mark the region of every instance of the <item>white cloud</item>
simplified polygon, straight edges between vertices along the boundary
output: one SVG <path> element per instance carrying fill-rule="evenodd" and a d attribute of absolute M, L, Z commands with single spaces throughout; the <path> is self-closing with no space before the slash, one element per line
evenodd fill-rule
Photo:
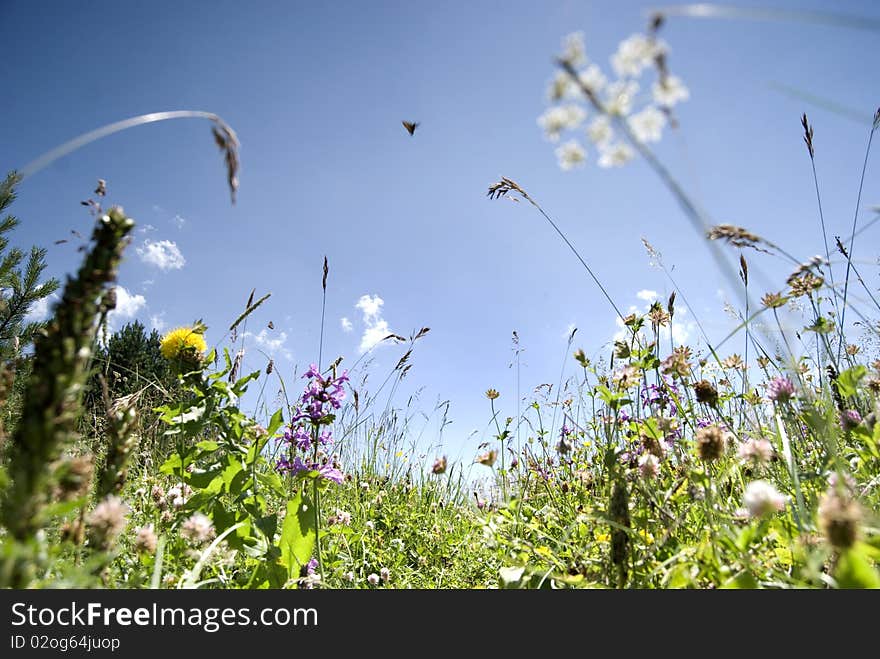
<path fill-rule="evenodd" d="M 164 312 L 160 312 L 162 313 L 151 315 L 150 318 L 150 322 L 151 328 L 161 333 L 167 327 L 167 323 L 164 319 Z"/>
<path fill-rule="evenodd" d="M 341 317 L 341 327 L 344 332 L 351 332 L 353 329 L 353 325 L 351 321 L 346 317 Z"/>
<path fill-rule="evenodd" d="M 49 296 L 42 298 L 33 304 L 24 318 L 24 323 L 35 322 L 41 322 L 49 318 L 51 311 L 51 307 L 59 298 L 58 293 L 54 293 Z"/>
<path fill-rule="evenodd" d="M 136 249 L 137 253 L 144 262 L 158 267 L 162 270 L 179 269 L 185 265 L 186 261 L 175 242 L 167 240 L 157 241 L 155 242 L 147 239 L 142 246 Z"/>
<path fill-rule="evenodd" d="M 146 305 L 146 301 L 144 296 L 139 294 L 133 296 L 124 286 L 116 286 L 116 306 L 112 313 L 116 314 L 121 318 L 132 318 L 136 315 L 138 311 Z"/>
<path fill-rule="evenodd" d="M 377 295 L 363 295 L 356 304 L 355 307 L 363 312 L 364 318 L 364 322 L 368 323 L 381 316 L 381 308 L 385 302 Z"/>
<path fill-rule="evenodd" d="M 688 314 L 687 308 L 681 308 L 677 307 L 671 324 L 660 328 L 659 333 L 659 339 L 662 345 L 668 345 L 670 334 L 676 344 L 685 344 L 691 339 L 696 328 L 696 323 L 682 319 Z M 640 309 L 632 304 L 625 313 L 629 314 L 644 314 L 648 312 L 651 304 L 657 297 L 657 293 L 649 290 L 642 290 L 636 293 L 636 297 L 645 302 L 644 308 Z M 630 335 L 630 330 L 626 328 L 621 318 L 617 317 L 615 321 L 618 330 L 613 337 L 614 341 L 627 339 Z M 650 322 L 646 321 L 647 331 L 650 332 Z"/>
<path fill-rule="evenodd" d="M 283 346 L 288 339 L 286 332 L 280 331 L 276 337 L 270 336 L 269 331 L 265 327 L 257 335 L 249 331 L 244 333 L 244 337 L 252 337 L 258 346 L 259 346 L 272 356 L 281 355 L 287 359 L 291 359 L 292 355 L 291 351 Z"/>
<path fill-rule="evenodd" d="M 367 327 L 362 336 L 358 351 L 362 354 L 379 344 L 381 341 L 391 333 L 389 329 L 387 321 L 383 319 Z"/>
<path fill-rule="evenodd" d="M 386 337 L 392 333 L 386 320 L 382 318 L 381 309 L 385 302 L 377 295 L 362 295 L 354 307 L 363 313 L 363 321 L 365 328 L 360 340 L 359 351 L 362 354 L 379 344 Z"/>
<path fill-rule="evenodd" d="M 171 221 L 178 229 L 182 229 L 185 224 L 186 224 L 187 220 L 183 217 L 178 214 L 176 214 Z"/>
<path fill-rule="evenodd" d="M 144 296 L 139 294 L 133 295 L 124 286 L 116 286 L 116 306 L 108 315 L 108 325 L 116 329 L 118 320 L 129 320 L 134 318 L 140 310 L 146 306 L 146 300 Z"/>
<path fill-rule="evenodd" d="M 142 282 L 142 289 L 146 290 L 148 288 L 153 285 L 155 281 L 151 279 L 147 279 Z"/>
<path fill-rule="evenodd" d="M 155 226 L 151 224 L 145 224 L 145 225 L 139 228 L 139 232 L 145 234 L 157 230 Z"/>

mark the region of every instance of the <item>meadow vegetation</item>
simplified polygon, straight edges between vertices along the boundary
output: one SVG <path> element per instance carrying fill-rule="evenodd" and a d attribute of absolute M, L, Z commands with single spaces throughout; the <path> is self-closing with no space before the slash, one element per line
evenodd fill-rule
<path fill-rule="evenodd" d="M 161 336 L 137 323 L 107 333 L 105 316 L 115 306 L 114 283 L 134 223 L 118 205 L 105 210 L 103 181 L 88 204 L 95 225 L 79 271 L 68 278 L 46 322 L 25 323 L 28 310 L 60 287 L 56 280 L 40 283 L 46 252 L 35 248 L 22 271 L 23 254 L 0 240 L 0 493 L 0 586 L 21 588 L 880 588 L 880 397 L 877 299 L 850 256 L 869 247 L 857 242 L 859 210 L 849 236 L 830 240 L 822 220 L 815 227 L 826 253 L 802 260 L 744 227 L 712 224 L 649 147 L 675 119 L 674 107 L 690 94 L 670 69 L 658 16 L 644 33 L 625 40 L 612 60 L 615 82 L 588 60 L 578 35 L 567 37 L 549 93 L 551 107 L 538 121 L 552 140 L 580 128 L 589 112 L 594 117 L 586 129 L 602 167 L 617 167 L 638 156 L 648 161 L 717 258 L 719 273 L 744 293 L 738 326 L 719 346 L 704 334 L 692 344 L 676 343 L 670 329 L 687 296 L 649 242 L 644 247 L 676 291 L 643 314 L 623 314 L 581 254 L 537 200 L 511 178 L 490 185 L 487 196 L 520 200 L 548 222 L 575 256 L 624 328 L 603 359 L 594 361 L 568 339 L 576 376 L 523 397 L 488 389 L 485 412 L 496 433 L 468 462 L 448 461 L 438 436 L 427 451 L 413 442 L 411 407 L 388 404 L 431 332 L 386 337 L 403 349 L 389 373 L 368 380 L 363 366 L 345 370 L 345 359 L 319 360 L 302 373 L 282 375 L 271 360 L 259 371 L 243 373 L 239 331 L 268 295 L 232 310 L 223 338 L 209 348 L 201 320 Z M 791 275 L 774 290 L 753 291 L 749 264 L 771 258 L 791 261 Z M 210 115 L 233 197 L 238 184 L 237 135 L 215 115 Z M 556 149 L 563 170 L 585 162 L 586 150 L 574 137 Z M 0 188 L 0 213 L 11 206 L 19 177 L 12 173 Z M 806 158 L 815 159 L 812 124 L 802 116 Z M 328 260 L 316 275 L 325 297 L 333 291 Z M 255 414 L 241 404 L 248 389 L 261 391 Z M 780 313 L 799 318 L 797 333 L 784 330 Z M 638 95 L 639 78 L 654 74 L 648 97 Z M 0 237 L 16 228 L 11 216 L 0 223 Z M 276 405 L 262 396 L 264 390 L 283 392 Z M 855 317 L 865 333 L 853 338 Z"/>

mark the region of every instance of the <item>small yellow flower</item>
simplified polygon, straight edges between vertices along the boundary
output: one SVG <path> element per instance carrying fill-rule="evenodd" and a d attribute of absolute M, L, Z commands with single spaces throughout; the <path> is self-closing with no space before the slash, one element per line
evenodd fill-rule
<path fill-rule="evenodd" d="M 160 348 L 162 355 L 167 359 L 172 360 L 182 358 L 200 358 L 207 348 L 203 335 L 190 327 L 179 327 L 169 332 L 161 341 Z"/>

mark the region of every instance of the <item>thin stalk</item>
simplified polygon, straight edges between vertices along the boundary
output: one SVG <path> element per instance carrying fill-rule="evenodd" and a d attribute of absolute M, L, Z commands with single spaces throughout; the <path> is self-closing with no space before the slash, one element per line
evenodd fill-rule
<path fill-rule="evenodd" d="M 696 232 L 705 240 L 709 229 L 705 213 L 701 211 L 679 183 L 646 145 L 636 138 L 626 120 L 610 113 L 594 92 L 581 81 L 573 65 L 568 61 L 560 59 L 556 62 L 569 76 L 598 112 L 613 119 L 630 144 L 636 149 L 672 193 Z M 707 248 L 727 279 L 733 291 L 739 289 L 734 272 L 726 258 L 714 241 L 706 240 Z"/>
<path fill-rule="evenodd" d="M 500 445 L 501 461 L 501 473 L 502 477 L 501 481 L 502 495 L 503 502 L 507 503 L 507 488 L 506 484 L 507 478 L 505 449 L 504 442 L 505 433 L 501 431 L 497 418 L 497 412 L 494 406 L 494 399 L 489 398 L 492 412 L 492 418 L 495 424 L 498 435 Z"/>
<path fill-rule="evenodd" d="M 237 175 L 239 168 L 238 152 L 239 142 L 236 134 L 232 129 L 219 115 L 205 111 L 185 110 L 178 110 L 144 114 L 109 124 L 83 134 L 50 150 L 22 167 L 20 171 L 22 180 L 26 179 L 49 165 L 53 162 L 94 141 L 121 131 L 144 124 L 174 119 L 200 118 L 210 120 L 215 124 L 214 131 L 215 141 L 224 153 L 227 167 L 228 181 L 233 203 L 238 185 Z"/>
<path fill-rule="evenodd" d="M 809 122 L 805 112 L 802 118 L 802 125 L 804 128 L 804 141 L 807 147 L 810 158 L 812 174 L 816 196 L 825 249 L 826 259 L 829 265 L 829 274 L 832 291 L 835 288 L 833 270 L 831 266 L 830 251 L 829 247 L 825 222 L 815 162 L 815 154 L 813 142 L 813 129 Z M 836 298 L 832 298 L 832 302 L 834 303 L 835 311 L 839 313 Z"/>
<path fill-rule="evenodd" d="M 607 291 L 595 274 L 577 250 L 548 214 L 544 210 L 542 207 L 523 190 L 517 186 L 517 191 L 538 210 L 574 254 L 622 321 L 624 320 L 624 316 L 612 299 Z"/>
<path fill-rule="evenodd" d="M 326 307 L 326 293 L 327 279 L 329 271 L 327 258 L 325 255 L 323 266 L 322 291 L 322 306 L 319 345 L 318 368 L 320 371 L 322 359 L 323 343 Z"/>
<path fill-rule="evenodd" d="M 843 300 L 843 308 L 840 315 L 840 337 L 837 360 L 839 363 L 843 344 L 845 343 L 844 330 L 845 326 L 846 304 L 848 290 L 849 278 L 852 265 L 852 256 L 857 222 L 859 209 L 868 160 L 874 133 L 880 122 L 880 108 L 875 115 L 866 149 L 859 185 L 849 248 L 847 256 L 847 267 L 844 285 Z"/>

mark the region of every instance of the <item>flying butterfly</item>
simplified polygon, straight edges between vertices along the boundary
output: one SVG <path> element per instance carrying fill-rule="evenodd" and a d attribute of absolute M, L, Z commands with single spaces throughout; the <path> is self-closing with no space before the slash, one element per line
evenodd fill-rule
<path fill-rule="evenodd" d="M 415 122 L 401 121 L 406 130 L 409 132 L 410 136 L 413 136 L 416 128 L 419 126 L 419 122 Z"/>

